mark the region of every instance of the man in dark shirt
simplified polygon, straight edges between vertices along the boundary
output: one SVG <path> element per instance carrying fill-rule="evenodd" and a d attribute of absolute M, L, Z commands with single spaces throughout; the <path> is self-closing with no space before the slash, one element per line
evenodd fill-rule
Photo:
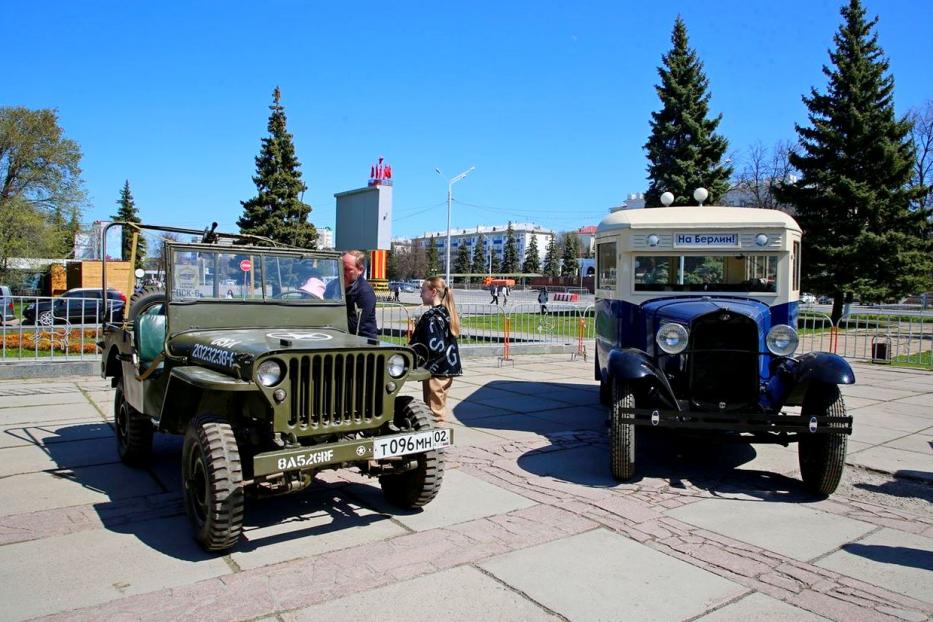
<path fill-rule="evenodd" d="M 365 268 L 365 254 L 357 250 L 347 252 L 343 256 L 343 275 L 346 292 L 347 318 L 350 333 L 373 339 L 379 338 L 375 312 L 376 302 L 376 297 L 372 288 L 363 275 Z"/>

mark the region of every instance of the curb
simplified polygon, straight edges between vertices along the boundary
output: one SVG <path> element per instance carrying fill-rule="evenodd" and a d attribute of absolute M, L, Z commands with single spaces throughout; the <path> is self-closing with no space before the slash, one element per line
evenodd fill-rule
<path fill-rule="evenodd" d="M 97 376 L 100 372 L 100 359 L 87 359 L 83 360 L 36 362 L 0 362 L 0 379 L 15 379 L 48 378 L 67 376 Z"/>

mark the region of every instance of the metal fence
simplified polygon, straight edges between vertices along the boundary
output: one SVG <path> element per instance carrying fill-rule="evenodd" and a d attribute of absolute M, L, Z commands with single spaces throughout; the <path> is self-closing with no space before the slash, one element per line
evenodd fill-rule
<path fill-rule="evenodd" d="M 83 359 L 100 357 L 95 344 L 100 340 L 100 316 L 105 313 L 109 321 L 122 322 L 123 302 L 109 302 L 105 311 L 103 300 L 94 298 L 55 298 L 36 296 L 2 297 L 2 324 L 0 328 L 0 361 Z M 823 351 L 837 353 L 849 359 L 933 367 L 933 315 L 916 310 L 878 309 L 872 312 L 859 310 L 845 315 L 834 324 L 829 315 L 803 306 L 798 319 L 800 342 L 799 352 Z M 458 305 L 461 321 L 461 345 L 494 345 L 505 351 L 506 345 L 539 344 L 574 346 L 578 353 L 591 349 L 595 334 L 594 306 L 590 304 L 548 303 L 545 309 L 533 302 L 518 301 L 507 305 L 494 305 L 487 302 L 465 302 Z M 379 303 L 376 310 L 377 324 L 381 338 L 406 344 L 425 307 L 392 303 Z"/>
<path fill-rule="evenodd" d="M 91 359 L 99 357 L 96 344 L 100 339 L 100 323 L 102 319 L 113 322 L 121 322 L 124 305 L 122 300 L 108 299 L 106 306 L 101 298 L 56 298 L 41 296 L 11 296 L 0 299 L 0 360 L 9 361 L 36 360 Z"/>

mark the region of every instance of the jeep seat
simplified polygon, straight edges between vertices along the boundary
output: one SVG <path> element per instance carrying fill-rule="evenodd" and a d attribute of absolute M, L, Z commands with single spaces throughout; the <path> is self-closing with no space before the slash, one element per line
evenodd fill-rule
<path fill-rule="evenodd" d="M 141 367 L 148 367 L 162 351 L 166 332 L 166 318 L 163 311 L 163 305 L 159 304 L 151 307 L 138 316 L 137 323 L 138 356 Z"/>

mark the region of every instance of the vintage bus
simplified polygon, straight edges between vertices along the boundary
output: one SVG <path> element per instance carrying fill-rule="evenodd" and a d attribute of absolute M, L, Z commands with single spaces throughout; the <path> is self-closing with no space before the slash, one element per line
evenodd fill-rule
<path fill-rule="evenodd" d="M 836 489 L 843 471 L 847 436 L 852 429 L 838 385 L 856 381 L 850 365 L 838 355 L 819 352 L 795 355 L 798 344 L 797 323 L 801 273 L 801 229 L 792 217 L 780 211 L 731 207 L 669 207 L 617 211 L 604 218 L 597 230 L 596 319 L 596 379 L 600 381 L 600 399 L 609 406 L 610 464 L 613 475 L 621 481 L 635 476 L 635 427 L 646 426 L 727 432 L 753 442 L 797 443 L 804 484 L 817 494 L 828 495 Z M 786 406 L 802 406 L 801 415 L 784 412 Z"/>

